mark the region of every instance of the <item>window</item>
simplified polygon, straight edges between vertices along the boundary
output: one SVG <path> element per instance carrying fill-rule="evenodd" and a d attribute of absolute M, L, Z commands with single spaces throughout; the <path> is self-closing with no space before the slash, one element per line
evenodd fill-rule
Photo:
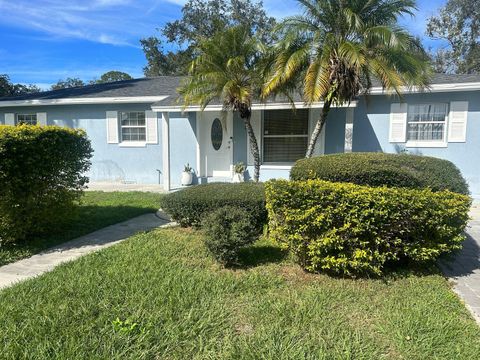
<path fill-rule="evenodd" d="M 264 112 L 263 153 L 263 162 L 268 163 L 291 163 L 305 156 L 308 140 L 308 110 L 303 109 L 294 111 L 288 110 L 273 110 Z"/>
<path fill-rule="evenodd" d="M 407 123 L 407 141 L 434 141 L 441 142 L 445 141 L 445 135 L 447 115 L 447 104 L 439 103 L 441 104 L 428 104 L 408 105 Z"/>
<path fill-rule="evenodd" d="M 35 114 L 17 114 L 16 117 L 15 121 L 15 125 L 37 125 L 37 115 Z"/>
<path fill-rule="evenodd" d="M 145 112 L 120 112 L 121 136 L 122 142 L 137 142 L 146 141 L 146 127 Z"/>

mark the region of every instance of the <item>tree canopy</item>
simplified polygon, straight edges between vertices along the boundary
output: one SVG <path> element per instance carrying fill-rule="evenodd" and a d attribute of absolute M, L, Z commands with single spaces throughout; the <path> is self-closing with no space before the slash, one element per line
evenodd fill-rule
<path fill-rule="evenodd" d="M 51 90 L 57 90 L 69 88 L 85 86 L 86 84 L 84 81 L 79 78 L 74 78 L 68 77 L 64 80 L 60 80 L 55 84 L 51 85 Z"/>
<path fill-rule="evenodd" d="M 114 70 L 105 73 L 101 75 L 99 79 L 95 80 L 93 80 L 89 83 L 94 84 L 98 84 L 114 82 L 118 81 L 131 80 L 133 79 L 133 77 L 127 73 L 119 71 Z"/>
<path fill-rule="evenodd" d="M 448 0 L 445 6 L 441 9 L 439 14 L 429 19 L 427 27 L 427 34 L 432 38 L 444 40 L 448 45 L 437 50 L 433 55 L 436 71 L 448 73 L 480 73 L 480 5 L 478 1 L 474 0 Z"/>
<path fill-rule="evenodd" d="M 0 97 L 17 96 L 25 94 L 30 93 L 40 92 L 42 90 L 37 86 L 32 84 L 28 85 L 20 84 L 15 84 L 11 82 L 9 76 L 5 74 L 0 74 Z"/>
<path fill-rule="evenodd" d="M 165 44 L 159 37 L 151 36 L 140 41 L 147 60 L 147 65 L 144 69 L 145 76 L 174 75 L 183 75 L 187 73 L 188 64 L 193 60 L 195 49 L 201 39 L 211 38 L 218 32 L 230 27 L 241 26 L 248 30 L 249 35 L 255 34 L 264 42 L 269 42 L 275 22 L 274 18 L 267 16 L 261 1 L 251 0 L 189 0 L 182 9 L 182 15 L 181 19 L 169 22 L 160 30 L 161 35 L 165 38 L 169 46 L 178 50 L 165 50 Z"/>

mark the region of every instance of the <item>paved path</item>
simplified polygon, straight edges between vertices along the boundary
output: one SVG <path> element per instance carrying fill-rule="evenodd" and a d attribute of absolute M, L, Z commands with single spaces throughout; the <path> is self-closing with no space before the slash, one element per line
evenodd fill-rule
<path fill-rule="evenodd" d="M 478 323 L 480 324 L 480 203 L 476 202 L 472 207 L 470 215 L 471 220 L 467 229 L 467 238 L 463 245 L 463 249 L 450 258 L 441 262 L 440 265 L 445 275 L 449 277 L 454 284 L 453 289 L 462 299 Z"/>
<path fill-rule="evenodd" d="M 29 258 L 0 267 L 0 289 L 11 285 L 19 281 L 34 277 L 51 270 L 58 265 L 64 262 L 73 260 L 81 256 L 104 248 L 115 244 L 139 232 L 153 229 L 160 226 L 168 226 L 169 222 L 159 213 L 158 215 L 152 214 L 147 214 L 136 217 L 124 222 L 109 226 L 94 232 L 46 250 Z"/>

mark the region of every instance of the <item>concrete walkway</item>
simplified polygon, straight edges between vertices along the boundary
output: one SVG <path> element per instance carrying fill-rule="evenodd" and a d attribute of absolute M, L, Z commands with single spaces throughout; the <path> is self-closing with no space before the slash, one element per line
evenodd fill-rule
<path fill-rule="evenodd" d="M 463 248 L 451 257 L 440 262 L 440 266 L 445 275 L 452 281 L 454 291 L 458 294 L 472 314 L 476 320 L 480 325 L 480 203 L 476 202 L 472 207 L 470 214 L 471 220 L 467 229 L 467 238 L 463 244 Z"/>
<path fill-rule="evenodd" d="M 17 282 L 37 276 L 46 272 L 50 271 L 61 263 L 73 260 L 81 256 L 113 245 L 139 232 L 146 231 L 163 226 L 169 226 L 169 222 L 160 212 L 157 214 L 147 214 L 136 217 L 124 222 L 109 226 L 94 232 L 46 250 L 29 258 L 0 267 L 0 289 L 6 287 L 10 286 Z"/>

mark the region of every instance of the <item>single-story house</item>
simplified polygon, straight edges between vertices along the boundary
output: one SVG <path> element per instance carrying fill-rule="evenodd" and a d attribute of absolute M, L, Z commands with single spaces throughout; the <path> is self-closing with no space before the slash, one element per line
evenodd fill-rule
<path fill-rule="evenodd" d="M 56 125 L 85 129 L 92 143 L 94 154 L 89 175 L 92 182 L 106 181 L 145 184 L 161 184 L 168 190 L 179 185 L 184 165 L 188 163 L 193 167 L 198 182 L 231 181 L 233 164 L 240 162 L 247 164 L 247 172 L 252 174 L 253 160 L 250 155 L 248 141 L 242 120 L 235 114 L 221 115 L 221 105 L 210 105 L 202 112 L 197 105 L 183 109 L 177 101 L 177 90 L 182 78 L 165 76 L 139 79 L 38 93 L 0 99 L 0 124 L 14 125 L 21 123 Z M 435 76 L 429 89 L 424 91 L 409 90 L 402 99 L 384 92 L 381 87 L 373 87 L 368 97 L 363 96 L 348 105 L 332 108 L 315 150 L 316 155 L 346 152 L 407 152 L 448 159 L 458 166 L 468 181 L 473 195 L 480 195 L 480 166 L 476 163 L 480 157 L 480 75 L 439 75 Z M 308 139 L 321 108 L 321 102 L 307 107 L 299 97 L 295 102 L 296 111 L 292 111 L 290 103 L 274 99 L 253 105 L 252 123 L 258 140 L 261 154 L 261 181 L 276 178 L 288 178 L 290 169 L 294 161 L 304 156 Z"/>

